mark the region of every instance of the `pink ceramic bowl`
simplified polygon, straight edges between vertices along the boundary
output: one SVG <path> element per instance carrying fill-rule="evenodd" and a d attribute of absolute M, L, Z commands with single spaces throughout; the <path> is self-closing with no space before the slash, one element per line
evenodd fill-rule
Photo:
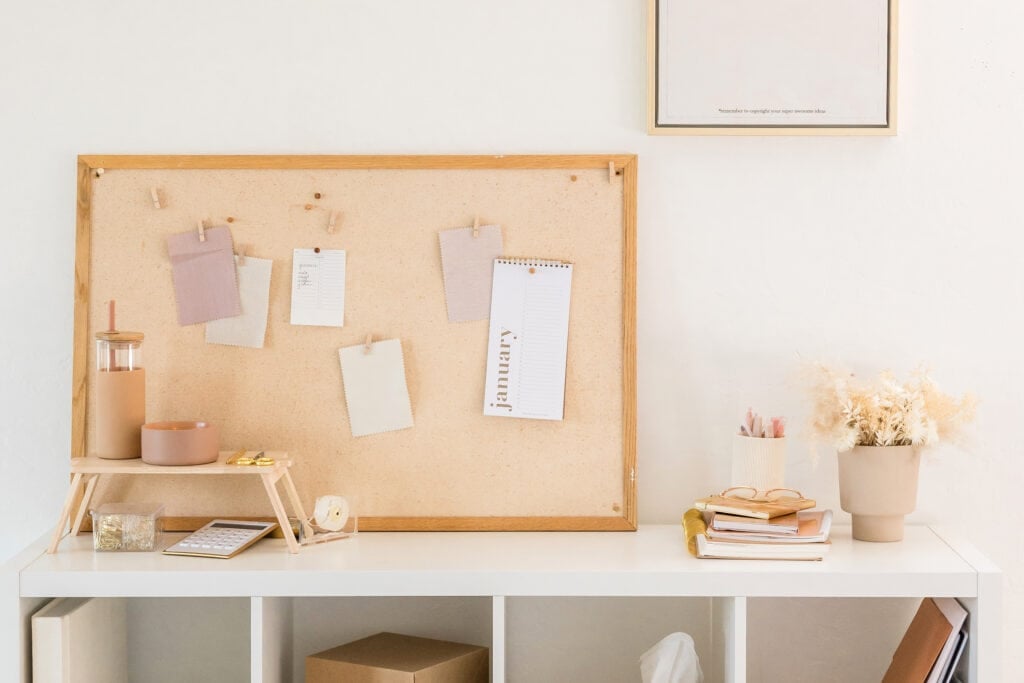
<path fill-rule="evenodd" d="M 142 460 L 148 464 L 174 466 L 207 464 L 217 460 L 219 453 L 219 435 L 216 427 L 204 421 L 164 421 L 144 424 L 141 431 Z"/>

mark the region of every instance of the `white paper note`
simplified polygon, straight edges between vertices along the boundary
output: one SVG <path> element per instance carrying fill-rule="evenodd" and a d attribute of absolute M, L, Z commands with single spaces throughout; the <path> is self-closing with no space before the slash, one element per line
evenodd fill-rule
<path fill-rule="evenodd" d="M 497 259 L 494 264 L 484 403 L 484 415 L 555 420 L 563 419 L 572 265 L 560 262 L 520 259 Z"/>
<path fill-rule="evenodd" d="M 263 348 L 267 326 L 269 294 L 273 261 L 269 259 L 262 259 L 249 257 L 241 264 L 237 256 L 235 260 L 242 314 L 238 316 L 211 321 L 206 324 L 205 335 L 207 343 L 259 348 Z"/>
<path fill-rule="evenodd" d="M 345 397 L 353 437 L 413 427 L 413 419 L 406 381 L 402 349 L 400 339 L 390 339 L 372 343 L 368 353 L 363 343 L 339 350 Z"/>
<path fill-rule="evenodd" d="M 296 325 L 328 326 L 343 327 L 344 317 L 346 254 L 344 250 L 330 250 L 294 249 L 293 256 L 291 311 L 290 323 Z"/>

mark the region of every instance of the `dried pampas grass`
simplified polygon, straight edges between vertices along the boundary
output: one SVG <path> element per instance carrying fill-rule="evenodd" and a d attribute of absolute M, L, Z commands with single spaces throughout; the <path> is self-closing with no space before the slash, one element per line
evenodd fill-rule
<path fill-rule="evenodd" d="M 875 446 L 924 446 L 955 439 L 966 425 L 975 418 L 976 399 L 969 394 L 957 399 L 939 390 L 926 371 L 918 370 L 905 382 L 901 382 L 891 373 L 883 371 L 873 383 L 860 382 L 853 374 L 818 363 L 808 371 L 812 409 L 810 431 L 815 438 L 833 444 L 841 453 L 858 445 Z"/>

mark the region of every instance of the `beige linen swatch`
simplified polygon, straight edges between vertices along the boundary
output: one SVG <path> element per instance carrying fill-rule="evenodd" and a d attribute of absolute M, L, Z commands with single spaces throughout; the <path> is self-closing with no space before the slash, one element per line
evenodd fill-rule
<path fill-rule="evenodd" d="M 473 228 L 459 228 L 440 231 L 439 236 L 444 284 L 449 322 L 460 322 L 487 319 L 490 309 L 492 274 L 494 260 L 503 254 L 502 229 L 497 225 L 479 226 L 478 237 L 473 237 Z"/>
<path fill-rule="evenodd" d="M 207 343 L 259 348 L 263 348 L 267 325 L 270 285 L 273 260 L 247 257 L 242 264 L 236 256 L 236 268 L 242 315 L 230 318 L 225 318 L 208 322 L 205 331 Z"/>
<path fill-rule="evenodd" d="M 368 353 L 364 344 L 341 348 L 339 352 L 345 398 L 348 410 L 351 432 L 354 437 L 413 427 L 413 419 L 406 381 L 403 355 L 400 339 L 390 339 L 372 343 Z"/>

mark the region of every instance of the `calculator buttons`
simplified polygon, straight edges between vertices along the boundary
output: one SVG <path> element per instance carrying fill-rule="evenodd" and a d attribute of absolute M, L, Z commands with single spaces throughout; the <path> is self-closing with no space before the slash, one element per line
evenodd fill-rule
<path fill-rule="evenodd" d="M 164 550 L 164 554 L 177 555 L 192 555 L 227 559 L 232 557 L 251 545 L 277 527 L 277 524 L 269 522 L 250 522 L 226 520 L 215 520 Z"/>

